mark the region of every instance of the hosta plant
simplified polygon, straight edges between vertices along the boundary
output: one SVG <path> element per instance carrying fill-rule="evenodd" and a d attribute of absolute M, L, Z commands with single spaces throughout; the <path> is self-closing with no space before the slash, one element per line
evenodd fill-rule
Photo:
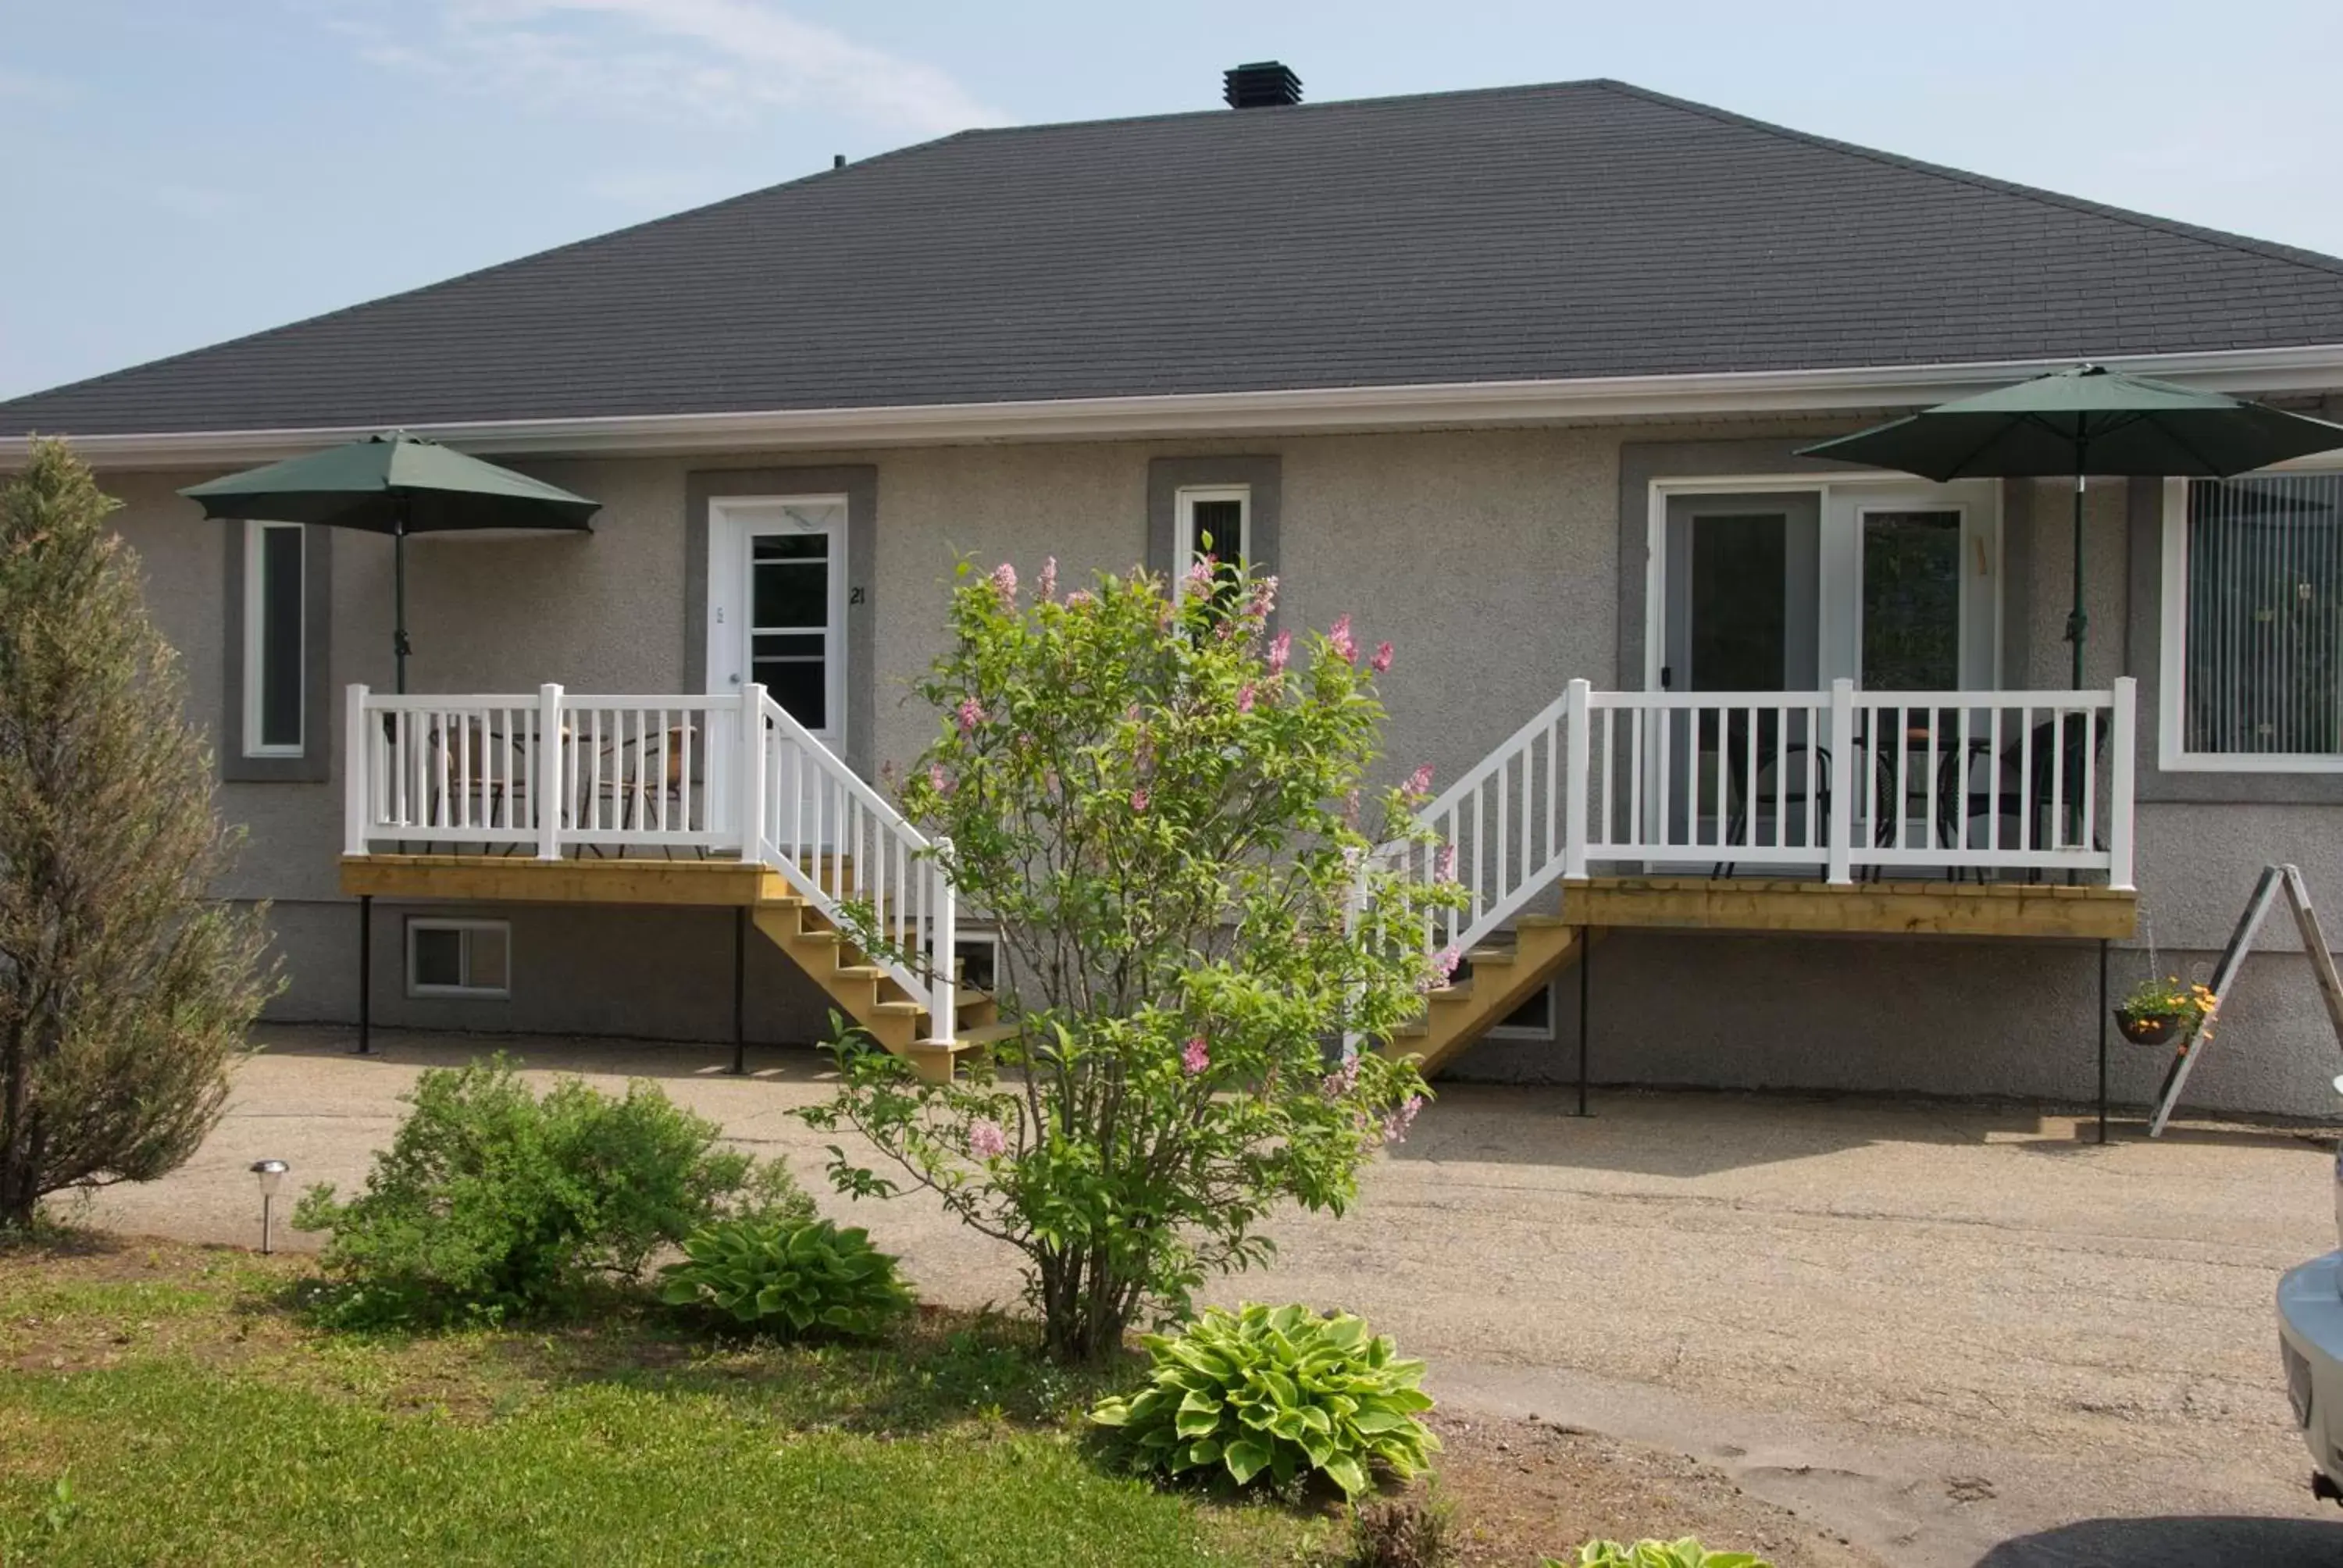
<path fill-rule="evenodd" d="M 1362 1318 L 1347 1314 L 1314 1315 L 1297 1304 L 1274 1309 L 1253 1303 L 1235 1314 L 1212 1308 L 1179 1336 L 1145 1336 L 1152 1362 L 1148 1387 L 1132 1397 L 1106 1399 L 1091 1412 L 1093 1423 L 1118 1431 L 1135 1469 L 1168 1475 L 1222 1473 L 1240 1488 L 1262 1479 L 1282 1485 L 1320 1473 L 1351 1497 L 1369 1490 L 1378 1472 L 1403 1481 L 1419 1473 L 1440 1442 L 1416 1417 L 1433 1402 L 1418 1388 L 1424 1363 L 1397 1357 L 1391 1338 L 1372 1336 Z"/>
<path fill-rule="evenodd" d="M 710 1308 L 749 1326 L 790 1337 L 823 1334 L 861 1338 L 880 1336 L 913 1304 L 911 1293 L 897 1276 L 895 1258 L 873 1248 L 864 1229 L 840 1229 L 830 1221 L 742 1218 L 715 1221 L 696 1231 L 682 1245 L 686 1259 L 663 1269 L 662 1299 L 669 1305 Z"/>
<path fill-rule="evenodd" d="M 1751 1553 L 1706 1550 L 1696 1538 L 1685 1537 L 1672 1542 L 1654 1539 L 1641 1540 L 1631 1544 L 1607 1540 L 1595 1540 L 1585 1543 L 1567 1563 L 1552 1558 L 1544 1559 L 1544 1568 L 1772 1568 L 1770 1563 Z"/>

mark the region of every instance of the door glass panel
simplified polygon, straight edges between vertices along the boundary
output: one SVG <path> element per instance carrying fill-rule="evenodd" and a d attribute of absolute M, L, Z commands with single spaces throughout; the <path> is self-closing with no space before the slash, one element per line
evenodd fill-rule
<path fill-rule="evenodd" d="M 751 574 L 750 679 L 764 685 L 776 702 L 808 729 L 822 732 L 830 728 L 829 693 L 831 591 L 830 536 L 825 532 L 757 534 L 751 539 L 749 569 Z"/>
<path fill-rule="evenodd" d="M 1961 512 L 1948 509 L 1875 511 L 1863 514 L 1861 679 L 1866 689 L 1893 691 L 1944 691 L 1959 689 Z"/>
<path fill-rule="evenodd" d="M 771 660 L 760 658 L 752 661 L 753 679 L 764 685 L 775 702 L 808 729 L 818 731 L 827 729 L 827 671 L 821 660 Z"/>
<path fill-rule="evenodd" d="M 1689 689 L 1702 690 L 1776 689 L 1782 686 L 1787 647 L 1787 606 L 1783 588 L 1787 563 L 1787 519 L 1782 513 L 1709 515 L 1695 519 L 1692 562 Z"/>

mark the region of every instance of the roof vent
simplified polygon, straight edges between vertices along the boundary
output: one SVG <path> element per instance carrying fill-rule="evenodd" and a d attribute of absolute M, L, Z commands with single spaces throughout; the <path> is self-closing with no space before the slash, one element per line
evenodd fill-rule
<path fill-rule="evenodd" d="M 1230 107 L 1237 109 L 1299 105 L 1302 100 L 1302 81 L 1292 69 L 1280 62 L 1270 61 L 1242 65 L 1224 72 L 1224 100 Z"/>

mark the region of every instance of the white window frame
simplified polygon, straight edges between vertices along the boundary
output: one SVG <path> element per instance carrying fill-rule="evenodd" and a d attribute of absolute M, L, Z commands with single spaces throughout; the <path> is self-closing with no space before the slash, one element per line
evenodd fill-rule
<path fill-rule="evenodd" d="M 2187 478 L 2167 478 L 2163 481 L 2163 528 L 2159 588 L 2158 768 L 2166 772 L 2318 774 L 2343 772 L 2343 754 L 2196 752 L 2183 749 L 2186 666 L 2187 535 Z M 2343 473 L 2343 465 L 2331 460 L 2284 464 L 2237 477 Z"/>
<path fill-rule="evenodd" d="M 406 994 L 411 998 L 456 998 L 474 1000 L 510 1000 L 514 959 L 509 920 L 466 918 L 409 917 L 406 922 L 403 967 Z M 445 930 L 467 933 L 461 947 L 460 965 L 466 982 L 451 986 L 421 983 L 417 977 L 417 936 L 418 932 Z M 468 932 L 486 930 L 498 931 L 504 938 L 506 960 L 505 982 L 498 987 L 470 984 L 471 947 Z"/>
<path fill-rule="evenodd" d="M 1555 994 L 1555 978 L 1549 976 L 1543 988 L 1547 1015 L 1544 1028 L 1509 1025 L 1501 1020 L 1486 1030 L 1488 1038 L 1552 1041 L 1556 1038 L 1557 998 Z M 1513 1010 L 1517 1011 L 1520 1005 L 1525 1005 L 1539 993 L 1534 992 Z"/>
<path fill-rule="evenodd" d="M 261 741 L 265 637 L 264 541 L 270 531 L 290 529 L 300 541 L 302 584 L 296 600 L 298 607 L 297 648 L 300 656 L 298 679 L 306 685 L 309 629 L 307 624 L 307 540 L 303 524 L 248 519 L 246 525 L 244 554 L 242 737 L 242 755 L 248 758 L 299 758 L 307 755 L 307 690 L 303 689 L 298 708 L 299 736 L 293 743 L 265 744 Z"/>
<path fill-rule="evenodd" d="M 1237 560 L 1246 563 L 1252 561 L 1252 487 L 1248 484 L 1180 487 L 1174 493 L 1175 550 L 1172 586 L 1175 603 L 1183 598 L 1189 573 L 1201 551 L 1194 509 L 1199 503 L 1234 501 L 1240 506 Z M 1228 558 L 1217 549 L 1214 553 L 1224 562 Z"/>

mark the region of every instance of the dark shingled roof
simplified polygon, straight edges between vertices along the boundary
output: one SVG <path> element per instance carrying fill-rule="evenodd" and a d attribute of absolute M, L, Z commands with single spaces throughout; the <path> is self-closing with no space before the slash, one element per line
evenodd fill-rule
<path fill-rule="evenodd" d="M 874 406 L 2147 354 L 2343 342 L 2343 262 L 1834 143 L 1615 83 L 1594 82 L 965 133 L 311 320 L 0 405 L 0 433 L 95 434 Z"/>

